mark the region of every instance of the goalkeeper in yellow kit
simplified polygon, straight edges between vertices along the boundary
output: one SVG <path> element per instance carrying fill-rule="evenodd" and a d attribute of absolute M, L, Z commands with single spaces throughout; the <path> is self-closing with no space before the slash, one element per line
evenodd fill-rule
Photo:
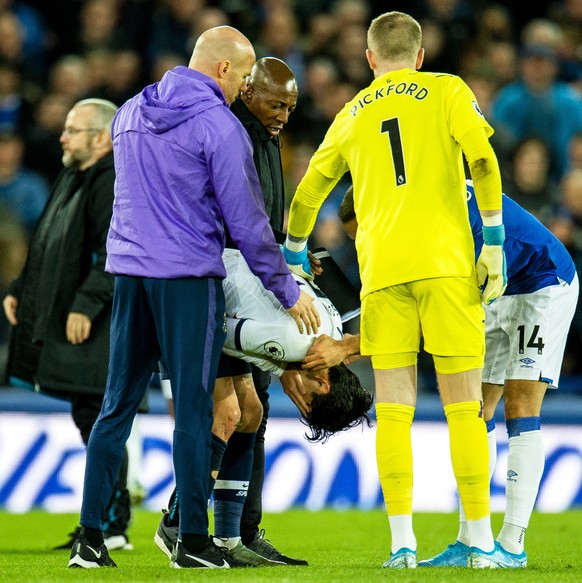
<path fill-rule="evenodd" d="M 422 65 L 421 28 L 415 19 L 401 12 L 389 12 L 378 17 L 370 24 L 366 56 L 376 79 L 343 108 L 335 119 L 314 156 L 292 202 L 284 252 L 288 265 L 298 273 L 309 272 L 306 244 L 321 205 L 339 179 L 349 170 L 353 179 L 358 227 L 356 242 L 362 285 L 361 354 L 370 355 L 375 374 L 377 427 L 376 442 L 377 464 L 391 531 L 391 552 L 384 568 L 412 568 L 416 566 L 416 541 L 412 524 L 413 473 L 411 428 L 416 400 L 416 364 L 421 334 L 427 351 L 433 355 L 439 387 L 449 429 L 452 466 L 465 512 L 472 550 L 467 566 L 478 568 L 498 568 L 490 522 L 487 434 L 482 412 L 481 376 L 484 354 L 484 314 L 481 301 L 492 302 L 503 293 L 506 281 L 504 264 L 501 183 L 497 160 L 487 138 L 494 132 L 486 122 L 470 89 L 455 75 L 417 72 Z M 484 225 L 485 244 L 475 269 L 473 240 L 467 213 L 463 152 L 467 160 Z"/>

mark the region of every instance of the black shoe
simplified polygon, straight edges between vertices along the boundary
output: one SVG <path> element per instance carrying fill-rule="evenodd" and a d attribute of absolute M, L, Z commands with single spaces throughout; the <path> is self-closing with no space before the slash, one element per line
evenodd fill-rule
<path fill-rule="evenodd" d="M 178 538 L 178 526 L 167 526 L 167 519 L 169 515 L 168 510 L 162 510 L 163 514 L 156 532 L 154 536 L 154 541 L 158 548 L 171 559 L 173 550 Z"/>
<path fill-rule="evenodd" d="M 80 532 L 81 528 L 80 526 L 77 526 L 75 530 L 68 534 L 69 540 L 62 544 L 58 546 L 53 547 L 52 550 L 71 550 L 76 539 Z"/>
<path fill-rule="evenodd" d="M 192 553 L 186 550 L 182 542 L 178 541 L 174 548 L 171 558 L 170 567 L 178 569 L 187 568 L 225 568 L 246 567 L 247 565 L 241 563 L 227 554 L 226 549 L 221 549 L 214 544 L 210 537 L 207 546 L 201 551 L 197 553 Z"/>
<path fill-rule="evenodd" d="M 261 528 L 260 532 L 257 532 L 253 540 L 245 545 L 248 549 L 261 556 L 271 564 L 275 564 L 299 566 L 307 566 L 308 562 L 305 560 L 292 558 L 284 555 L 277 550 L 271 543 L 264 538 L 265 530 Z"/>
<path fill-rule="evenodd" d="M 81 531 L 73 543 L 70 558 L 68 565 L 69 568 L 88 568 L 111 567 L 118 567 L 110 557 L 104 543 L 97 548 L 90 546 L 87 540 Z"/>

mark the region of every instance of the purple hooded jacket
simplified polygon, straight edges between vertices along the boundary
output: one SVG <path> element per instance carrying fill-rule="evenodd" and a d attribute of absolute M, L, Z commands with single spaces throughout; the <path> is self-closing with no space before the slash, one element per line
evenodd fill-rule
<path fill-rule="evenodd" d="M 122 106 L 115 116 L 112 129 L 116 175 L 113 214 L 107 242 L 107 271 L 111 273 L 154 278 L 209 277 L 225 278 L 226 272 L 221 257 L 225 242 L 224 223 L 252 270 L 286 309 L 294 305 L 299 296 L 299 288 L 288 269 L 270 228 L 253 159 L 251 142 L 244 128 L 230 111 L 217 84 L 210 77 L 185 67 L 177 67 L 165 74 L 161 81 L 149 86 Z"/>

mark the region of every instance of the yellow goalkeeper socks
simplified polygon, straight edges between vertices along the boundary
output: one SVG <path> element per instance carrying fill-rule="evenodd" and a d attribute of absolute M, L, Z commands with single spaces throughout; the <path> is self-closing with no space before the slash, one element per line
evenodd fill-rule
<path fill-rule="evenodd" d="M 451 404 L 444 407 L 449 429 L 451 458 L 459 493 L 467 520 L 478 520 L 489 515 L 490 511 L 489 498 L 489 477 L 488 464 L 489 456 L 486 426 L 482 416 L 482 405 L 480 401 L 472 401 Z"/>
<path fill-rule="evenodd" d="M 404 405 L 388 403 L 376 403 L 377 426 L 376 435 L 376 453 L 379 476 L 386 506 L 389 515 L 412 514 L 412 497 L 413 475 L 411 436 L 411 427 L 414 414 L 414 407 Z"/>

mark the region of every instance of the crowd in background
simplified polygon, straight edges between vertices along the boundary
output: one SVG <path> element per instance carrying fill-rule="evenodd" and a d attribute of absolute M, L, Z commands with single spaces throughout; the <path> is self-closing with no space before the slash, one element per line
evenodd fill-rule
<path fill-rule="evenodd" d="M 195 42 L 203 30 L 227 23 L 241 30 L 254 44 L 257 56 L 281 57 L 294 71 L 299 85 L 299 101 L 281 138 L 288 204 L 313 154 L 338 110 L 373 79 L 365 58 L 367 28 L 372 18 L 389 10 L 402 10 L 414 16 L 422 24 L 426 54 L 423 70 L 461 75 L 476 95 L 481 110 L 495 130 L 492 142 L 501 165 L 504 192 L 540 219 L 564 242 L 582 273 L 582 0 L 531 1 L 524 2 L 472 0 L 95 0 L 0 0 L 0 291 L 20 270 L 26 256 L 27 242 L 48 197 L 50 186 L 62 168 L 60 138 L 67 112 L 76 101 L 85 97 L 101 97 L 120 105 L 175 65 L 187 65 Z M 360 286 L 354 244 L 345 236 L 336 214 L 350 179 L 341 181 L 321 209 L 309 248 L 326 247 L 356 286 Z M 564 379 L 582 374 L 582 301 L 573 321 L 564 362 Z M 7 341 L 7 322 L 0 325 L 0 345 Z"/>

